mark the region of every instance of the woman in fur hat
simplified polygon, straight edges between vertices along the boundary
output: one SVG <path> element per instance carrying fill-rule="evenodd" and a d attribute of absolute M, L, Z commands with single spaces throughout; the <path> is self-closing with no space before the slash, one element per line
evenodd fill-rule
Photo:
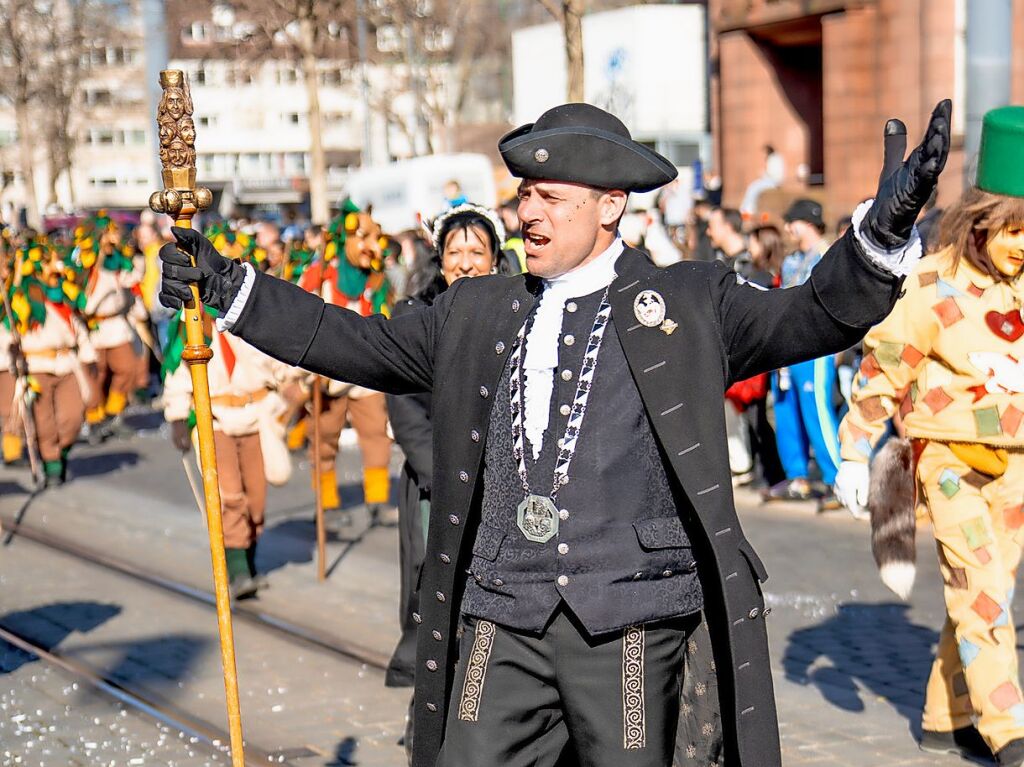
<path fill-rule="evenodd" d="M 853 393 L 853 406 L 840 428 L 843 461 L 836 480 L 836 494 L 855 515 L 871 509 L 875 555 L 887 585 L 905 599 L 914 578 L 914 472 L 917 498 L 927 507 L 938 549 L 947 613 L 927 688 L 921 747 L 927 751 L 987 757 L 990 750 L 999 765 L 1024 765 L 1024 702 L 1018 677 L 1015 629 L 1010 610 L 1024 533 L 1024 279 L 1024 180 L 1018 170 L 1024 155 L 1024 107 L 1007 107 L 991 111 L 985 117 L 976 183 L 944 217 L 938 250 L 920 261 L 891 314 L 864 338 L 864 357 Z M 908 440 L 893 440 L 874 460 L 869 483 L 869 462 L 892 417 L 900 418 Z"/>

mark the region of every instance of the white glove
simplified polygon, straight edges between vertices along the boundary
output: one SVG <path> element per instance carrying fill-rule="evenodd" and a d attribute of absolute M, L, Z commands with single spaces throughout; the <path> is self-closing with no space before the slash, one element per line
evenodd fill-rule
<path fill-rule="evenodd" d="M 867 464 L 855 461 L 843 461 L 840 465 L 835 479 L 834 490 L 836 497 L 856 519 L 864 519 L 869 517 L 869 512 L 867 508 L 869 489 L 869 468 Z"/>

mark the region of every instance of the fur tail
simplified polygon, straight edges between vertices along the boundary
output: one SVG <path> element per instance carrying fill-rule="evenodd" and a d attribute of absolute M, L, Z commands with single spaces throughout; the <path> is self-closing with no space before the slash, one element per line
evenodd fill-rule
<path fill-rule="evenodd" d="M 872 462 L 868 506 L 870 511 L 872 551 L 883 582 L 904 601 L 908 598 L 914 583 L 916 554 L 915 539 L 916 527 L 912 446 L 908 439 L 891 438 L 878 453 Z"/>

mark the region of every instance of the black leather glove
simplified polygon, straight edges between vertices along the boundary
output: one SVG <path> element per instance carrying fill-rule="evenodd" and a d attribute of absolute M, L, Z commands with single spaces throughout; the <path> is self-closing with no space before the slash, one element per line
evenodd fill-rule
<path fill-rule="evenodd" d="M 213 246 L 208 239 L 196 230 L 171 227 L 178 242 L 165 244 L 158 253 L 162 263 L 162 282 L 159 299 L 164 306 L 173 309 L 179 308 L 191 299 L 189 283 L 198 283 L 201 302 L 225 314 L 242 286 L 246 274 L 243 266 L 222 256 Z M 189 254 L 195 259 L 196 266 L 192 267 Z"/>
<path fill-rule="evenodd" d="M 937 185 L 938 178 L 946 162 L 950 146 L 951 101 L 947 99 L 940 102 L 934 109 L 923 141 L 896 170 L 880 181 L 874 202 L 860 225 L 860 233 L 874 245 L 886 250 L 898 250 L 907 243 L 916 219 Z"/>
<path fill-rule="evenodd" d="M 172 442 L 177 449 L 184 453 L 189 452 L 192 446 L 188 425 L 185 420 L 170 421 Z"/>

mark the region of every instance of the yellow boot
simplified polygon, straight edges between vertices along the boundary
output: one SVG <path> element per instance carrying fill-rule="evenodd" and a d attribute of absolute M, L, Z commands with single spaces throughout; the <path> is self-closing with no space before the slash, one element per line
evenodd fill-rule
<path fill-rule="evenodd" d="M 303 417 L 293 426 L 288 431 L 286 441 L 287 447 L 289 451 L 296 451 L 301 450 L 306 443 L 309 418 Z"/>
<path fill-rule="evenodd" d="M 101 422 L 105 419 L 106 415 L 105 409 L 103 405 L 99 405 L 86 411 L 86 422 L 92 426 Z"/>
<path fill-rule="evenodd" d="M 127 402 L 127 398 L 125 394 L 119 391 L 114 390 L 110 390 L 105 407 L 106 414 L 112 416 L 116 416 L 122 413 L 126 406 Z"/>
<path fill-rule="evenodd" d="M 13 434 L 3 434 L 2 439 L 2 450 L 3 462 L 9 464 L 19 460 L 22 456 L 23 448 L 23 443 L 19 435 Z"/>
<path fill-rule="evenodd" d="M 323 506 L 324 510 L 329 510 L 340 509 L 341 505 L 337 484 L 336 473 L 333 469 L 326 472 L 322 472 L 320 477 L 321 481 L 321 493 Z"/>
<path fill-rule="evenodd" d="M 364 468 L 364 497 L 367 505 L 384 504 L 388 502 L 390 493 L 389 473 L 387 467 Z"/>

